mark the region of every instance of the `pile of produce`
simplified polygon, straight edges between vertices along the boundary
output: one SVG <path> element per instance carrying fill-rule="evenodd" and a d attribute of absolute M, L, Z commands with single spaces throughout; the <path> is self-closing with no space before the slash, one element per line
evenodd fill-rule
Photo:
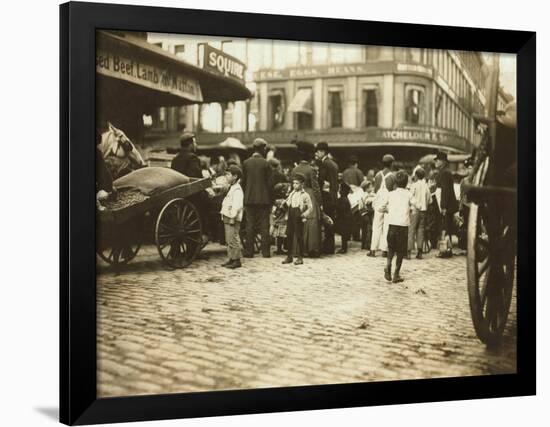
<path fill-rule="evenodd" d="M 172 169 L 161 167 L 146 167 L 134 171 L 122 177 L 115 180 L 113 184 L 118 191 L 125 190 L 138 190 L 142 193 L 148 196 L 154 195 L 179 185 L 189 183 L 190 179 L 186 176 Z"/>
<path fill-rule="evenodd" d="M 122 190 L 124 191 L 119 191 L 117 195 L 111 199 L 102 200 L 101 204 L 107 209 L 112 210 L 117 210 L 125 208 L 144 201 L 150 197 L 145 195 L 138 190 Z"/>

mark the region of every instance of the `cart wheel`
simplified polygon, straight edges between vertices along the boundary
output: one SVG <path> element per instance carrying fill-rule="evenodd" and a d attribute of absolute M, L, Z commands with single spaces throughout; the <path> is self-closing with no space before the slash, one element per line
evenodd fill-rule
<path fill-rule="evenodd" d="M 121 225 L 114 225 L 98 239 L 101 246 L 98 246 L 97 253 L 100 258 L 107 263 L 114 266 L 123 265 L 131 261 L 137 254 L 141 246 L 141 242 L 139 238 L 143 222 L 142 217 Z"/>
<path fill-rule="evenodd" d="M 513 286 L 515 262 L 515 235 L 510 224 L 506 219 L 506 212 L 495 208 L 491 209 L 487 201 L 480 201 L 478 205 L 471 201 L 469 214 L 467 250 L 468 248 L 467 269 L 469 304 L 474 328 L 479 339 L 486 344 L 491 346 L 499 344 L 505 327 L 511 303 Z M 479 175 L 475 178 L 482 178 L 476 184 L 485 182 L 485 176 Z"/>
<path fill-rule="evenodd" d="M 188 200 L 179 198 L 171 200 L 163 207 L 158 216 L 155 229 L 155 240 L 159 254 L 163 261 L 172 268 L 184 268 L 191 264 L 200 251 L 202 246 L 202 223 L 197 208 Z"/>

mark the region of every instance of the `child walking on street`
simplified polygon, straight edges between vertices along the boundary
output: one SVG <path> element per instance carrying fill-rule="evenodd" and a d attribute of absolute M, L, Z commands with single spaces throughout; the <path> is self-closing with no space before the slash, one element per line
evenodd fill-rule
<path fill-rule="evenodd" d="M 410 212 L 414 205 L 411 193 L 406 188 L 408 180 L 408 176 L 405 171 L 400 170 L 396 174 L 396 189 L 388 194 L 387 201 L 382 209 L 387 213 L 386 219 L 389 225 L 387 240 L 388 245 L 387 264 L 384 270 L 384 276 L 386 280 L 395 283 L 404 282 L 400 274 L 403 258 L 407 256 L 408 242 L 408 228 L 410 224 Z M 392 281 L 391 269 L 394 256 L 396 257 L 395 269 Z"/>
<path fill-rule="evenodd" d="M 304 189 L 305 176 L 297 172 L 293 177 L 292 184 L 293 190 L 288 197 L 285 203 L 288 208 L 287 236 L 289 249 L 286 259 L 281 262 L 285 264 L 293 263 L 293 254 L 297 258 L 294 264 L 299 265 L 303 264 L 304 240 L 304 224 L 309 216 L 313 211 L 313 207 L 311 199 L 309 195 Z"/>
<path fill-rule="evenodd" d="M 231 165 L 227 170 L 226 175 L 230 188 L 222 203 L 221 214 L 224 226 L 225 236 L 229 260 L 221 266 L 232 269 L 241 268 L 241 244 L 239 235 L 241 222 L 242 223 L 244 194 L 239 182 L 242 176 L 242 171 L 237 165 Z"/>

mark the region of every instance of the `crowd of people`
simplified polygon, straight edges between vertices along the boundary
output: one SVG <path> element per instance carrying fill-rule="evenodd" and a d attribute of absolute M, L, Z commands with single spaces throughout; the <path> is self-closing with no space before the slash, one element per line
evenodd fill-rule
<path fill-rule="evenodd" d="M 423 254 L 433 248 L 437 248 L 439 258 L 453 256 L 451 235 L 456 234 L 462 247 L 467 204 L 461 196 L 459 181 L 449 168 L 446 153 L 438 153 L 433 163 L 417 165 L 410 171 L 397 168 L 394 156 L 388 153 L 382 157 L 382 170 L 368 170 L 366 176 L 359 167 L 359 160 L 355 155 L 350 158 L 346 168 L 341 169 L 331 154 L 328 143 L 296 142 L 297 161 L 290 167 L 283 168 L 274 151 L 263 138 L 256 138 L 252 144 L 253 154 L 241 163 L 239 156 L 227 159 L 219 158 L 217 164 L 213 166 L 195 154 L 196 142 L 193 134 L 187 133 L 181 137 L 182 151 L 172 160 L 172 168 L 190 177 L 211 177 L 214 183 L 210 196 L 220 195 L 220 208 L 216 210 L 220 216 L 229 258 L 223 265 L 228 268 L 242 267 L 242 259 L 255 257 L 255 236 L 260 235 L 260 254 L 267 258 L 272 256 L 272 245 L 276 247 L 274 254 L 284 256 L 282 264 L 302 265 L 305 257 L 312 258 L 347 252 L 351 242 L 357 241 L 370 257 L 382 256 L 388 258 L 384 276 L 388 281 L 399 282 L 403 280 L 400 272 L 403 259 L 423 258 Z M 340 236 L 340 247 L 336 247 L 336 235 Z"/>

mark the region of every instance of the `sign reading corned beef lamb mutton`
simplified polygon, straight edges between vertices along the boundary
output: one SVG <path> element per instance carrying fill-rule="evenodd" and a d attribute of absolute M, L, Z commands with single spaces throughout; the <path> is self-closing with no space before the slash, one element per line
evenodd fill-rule
<path fill-rule="evenodd" d="M 126 55 L 104 50 L 98 48 L 96 52 L 96 72 L 102 75 L 122 80 L 152 89 L 160 91 L 184 98 L 194 102 L 202 102 L 203 98 L 199 82 L 195 79 L 173 70 L 170 70 L 142 59 L 131 58 Z"/>
<path fill-rule="evenodd" d="M 240 82 L 245 82 L 245 74 L 246 68 L 245 64 L 236 58 L 226 53 L 207 44 L 203 45 L 203 53 L 202 64 L 203 68 L 220 75 L 234 79 Z"/>

